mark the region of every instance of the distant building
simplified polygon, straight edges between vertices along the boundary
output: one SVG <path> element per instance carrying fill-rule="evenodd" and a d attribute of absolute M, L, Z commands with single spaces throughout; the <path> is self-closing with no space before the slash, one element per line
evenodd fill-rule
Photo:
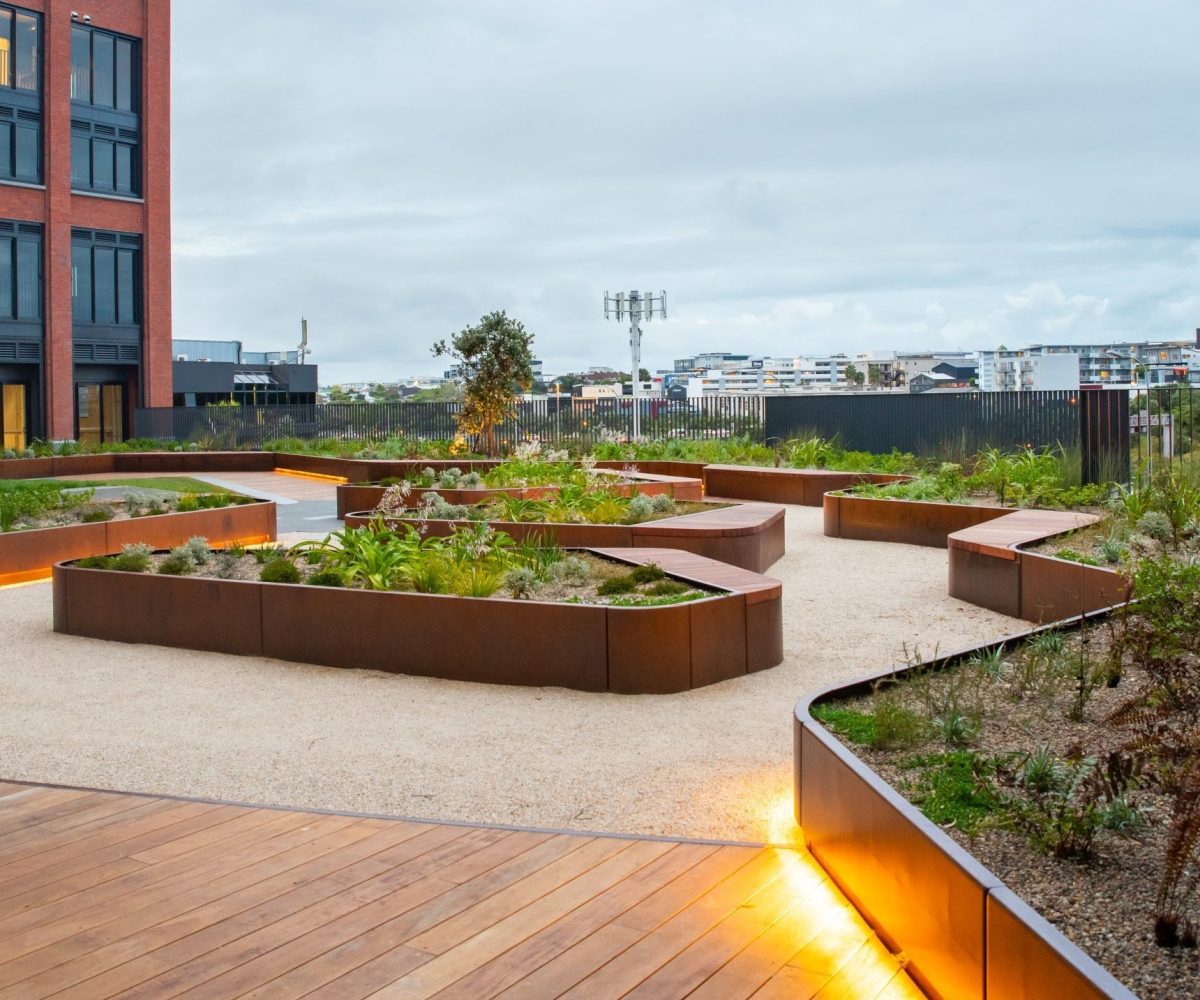
<path fill-rule="evenodd" d="M 173 340 L 174 406 L 192 407 L 229 402 L 247 405 L 308 404 L 316 402 L 318 367 L 312 364 L 302 364 L 298 352 L 245 352 L 240 341 Z"/>
<path fill-rule="evenodd" d="M 1147 373 L 1151 384 L 1164 384 L 1187 380 L 1189 373 L 1189 355 L 1200 346 L 1200 330 L 1195 341 L 1157 341 L 1078 345 L 1033 345 L 1017 350 L 980 351 L 979 387 L 985 391 L 1011 391 L 1064 388 L 1133 387 L 1144 384 Z M 1144 366 L 1145 374 L 1139 374 L 1138 366 Z"/>

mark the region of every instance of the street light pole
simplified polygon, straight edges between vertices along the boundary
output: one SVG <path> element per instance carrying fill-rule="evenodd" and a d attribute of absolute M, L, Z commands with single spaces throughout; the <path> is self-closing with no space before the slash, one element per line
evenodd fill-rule
<path fill-rule="evenodd" d="M 605 319 L 610 319 L 610 311 L 615 313 L 615 317 L 618 321 L 628 318 L 630 322 L 630 335 L 632 395 L 633 412 L 631 437 L 635 440 L 640 437 L 640 401 L 641 321 L 651 322 L 656 313 L 665 320 L 667 314 L 665 290 L 656 297 L 651 292 L 644 295 L 634 290 L 627 294 L 619 292 L 614 298 L 606 291 L 604 297 Z"/>

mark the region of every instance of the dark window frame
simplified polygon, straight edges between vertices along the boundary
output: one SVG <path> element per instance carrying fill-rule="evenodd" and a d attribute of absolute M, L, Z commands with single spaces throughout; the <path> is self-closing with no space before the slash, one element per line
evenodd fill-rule
<path fill-rule="evenodd" d="M 96 328 L 140 333 L 143 320 L 142 267 L 142 241 L 139 235 L 106 231 L 73 229 L 72 234 L 72 324 L 77 337 L 85 330 L 94 335 Z M 97 289 L 97 253 L 112 253 L 111 288 Z M 100 319 L 98 304 L 106 294 L 111 296 L 112 320 Z M 128 257 L 133 265 L 129 269 L 130 287 L 123 291 L 122 275 L 127 271 L 122 262 L 123 257 Z M 81 301 L 81 290 L 85 284 L 84 276 L 78 272 L 86 267 L 86 302 Z M 122 316 L 131 316 L 130 321 L 122 321 Z"/>
<path fill-rule="evenodd" d="M 72 153 L 71 185 L 73 190 L 125 198 L 140 198 L 142 189 L 141 150 L 141 114 L 143 95 L 141 68 L 141 39 L 94 27 L 76 24 L 72 26 L 72 85 L 78 76 L 75 41 L 87 36 L 87 95 L 71 97 Z M 97 103 L 96 39 L 113 43 L 112 79 L 105 92 L 111 97 L 111 103 Z M 128 57 L 128 79 L 123 81 L 120 71 L 124 62 L 122 45 Z M 122 94 L 129 94 L 129 109 L 120 109 Z M 128 161 L 128 171 L 122 170 L 124 156 Z"/>
<path fill-rule="evenodd" d="M 45 256 L 44 229 L 42 225 L 11 220 L 0 220 L 0 243 L 8 244 L 7 303 L 0 303 L 0 333 L 12 333 L 41 335 L 45 316 Z M 30 276 L 22 265 L 22 245 L 34 248 L 32 260 L 36 267 L 36 275 Z M 21 315 L 22 300 L 31 300 L 34 305 L 34 314 Z"/>
<path fill-rule="evenodd" d="M 8 13 L 9 41 L 7 77 L 0 86 L 0 181 L 40 185 L 43 181 L 44 140 L 43 131 L 43 99 L 45 76 L 45 16 L 41 13 L 10 4 L 0 4 L 0 12 Z M 36 83 L 34 89 L 17 87 L 17 25 L 20 17 L 32 18 L 36 31 L 36 46 L 34 51 Z"/>

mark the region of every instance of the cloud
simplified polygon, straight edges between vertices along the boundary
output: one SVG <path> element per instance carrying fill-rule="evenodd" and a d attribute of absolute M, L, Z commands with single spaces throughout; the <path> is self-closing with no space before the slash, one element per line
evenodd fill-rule
<path fill-rule="evenodd" d="M 1194 108 L 1200 73 L 1191 45 L 1200 30 L 1200 8 L 1185 0 L 1108 6 L 1102 19 L 1084 2 L 945 5 L 931 0 L 851 0 L 841 5 L 662 0 L 584 5 L 545 0 L 412 2 L 291 0 L 284 18 L 275 6 L 213 0 L 174 7 L 174 119 L 175 335 L 230 337 L 264 350 L 291 345 L 301 310 L 309 316 L 316 360 L 331 379 L 374 378 L 440 371 L 428 345 L 499 307 L 522 318 L 549 370 L 622 362 L 628 335 L 601 315 L 603 290 L 667 288 L 672 318 L 648 331 L 644 357 L 652 368 L 700 350 L 725 349 L 770 354 L 946 346 L 965 349 L 1050 339 L 1184 337 L 1199 323 L 1194 300 L 1200 269 L 1200 192 L 1186 167 L 1200 155 Z"/>

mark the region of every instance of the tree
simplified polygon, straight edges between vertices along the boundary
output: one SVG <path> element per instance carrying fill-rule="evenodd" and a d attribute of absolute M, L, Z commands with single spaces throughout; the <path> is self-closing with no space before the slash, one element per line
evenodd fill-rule
<path fill-rule="evenodd" d="M 450 339 L 437 342 L 432 348 L 434 356 L 448 356 L 460 363 L 464 374 L 463 407 L 456 417 L 460 432 L 466 435 L 482 435 L 487 455 L 496 454 L 495 426 L 516 414 L 514 396 L 517 391 L 527 391 L 533 380 L 531 347 L 533 339 L 520 322 L 499 311 L 484 315 L 476 326 L 465 328 Z"/>
<path fill-rule="evenodd" d="M 401 397 L 398 386 L 392 384 L 376 383 L 369 386 L 369 391 L 372 402 L 378 403 L 399 401 Z"/>
<path fill-rule="evenodd" d="M 335 385 L 330 388 L 328 395 L 328 402 L 333 403 L 350 403 L 365 402 L 364 398 L 361 393 L 356 390 L 352 392 L 344 388 L 340 385 Z"/>
<path fill-rule="evenodd" d="M 861 372 L 857 368 L 853 363 L 848 363 L 845 369 L 845 376 L 848 381 L 860 387 L 865 382 L 866 376 Z"/>

